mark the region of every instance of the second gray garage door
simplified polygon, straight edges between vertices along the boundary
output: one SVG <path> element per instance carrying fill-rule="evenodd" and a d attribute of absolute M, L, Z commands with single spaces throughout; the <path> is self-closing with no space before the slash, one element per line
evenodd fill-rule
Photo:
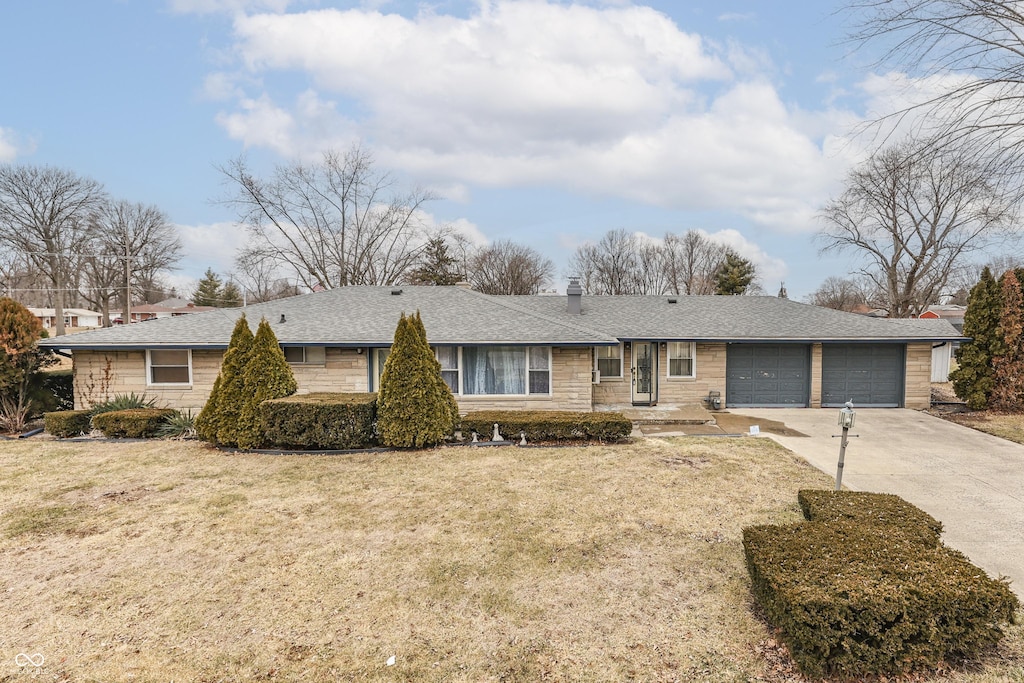
<path fill-rule="evenodd" d="M 730 344 L 727 349 L 726 384 L 726 404 L 732 407 L 804 407 L 808 405 L 810 378 L 809 346 L 801 344 Z"/>
<path fill-rule="evenodd" d="M 898 344 L 822 344 L 822 407 L 840 407 L 848 400 L 852 400 L 855 407 L 900 407 L 903 403 L 905 346 Z"/>

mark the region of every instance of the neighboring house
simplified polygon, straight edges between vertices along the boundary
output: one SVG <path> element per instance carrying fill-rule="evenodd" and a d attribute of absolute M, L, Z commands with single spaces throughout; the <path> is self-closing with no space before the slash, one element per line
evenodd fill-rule
<path fill-rule="evenodd" d="M 857 406 L 928 407 L 932 344 L 961 338 L 946 321 L 876 319 L 771 297 L 735 296 L 583 296 L 572 283 L 568 296 L 487 296 L 463 287 L 346 287 L 253 305 L 100 330 L 42 342 L 47 346 L 72 352 L 75 359 L 75 405 L 84 407 L 118 393 L 143 392 L 172 407 L 198 409 L 207 400 L 236 320 L 244 311 L 253 330 L 264 316 L 273 327 L 297 379 L 300 393 L 319 391 L 356 392 L 376 390 L 400 314 L 420 312 L 445 378 L 463 411 L 486 408 L 597 410 L 632 405 L 699 403 L 712 391 L 719 392 L 726 406 L 839 406 L 851 398 Z"/>
<path fill-rule="evenodd" d="M 137 306 L 132 306 L 130 310 L 130 318 L 132 323 L 178 316 L 215 310 L 213 306 L 198 306 L 190 301 L 178 298 L 172 298 L 153 304 L 141 304 Z M 111 311 L 111 319 L 117 324 L 124 323 L 122 311 Z"/>
<path fill-rule="evenodd" d="M 947 343 L 936 343 L 933 347 L 932 372 L 931 377 L 931 382 L 947 382 L 949 377 L 951 360 L 953 353 L 958 346 L 958 342 L 951 342 Z M 961 334 L 963 330 L 966 306 L 951 305 L 931 305 L 918 317 L 922 319 L 940 319 L 947 320 Z"/>
<path fill-rule="evenodd" d="M 98 312 L 79 308 L 67 308 L 63 309 L 64 325 L 70 328 L 97 328 L 102 326 L 102 314 Z M 52 308 L 42 308 L 28 307 L 29 312 L 39 319 L 44 328 L 52 329 L 56 327 L 56 310 Z"/>

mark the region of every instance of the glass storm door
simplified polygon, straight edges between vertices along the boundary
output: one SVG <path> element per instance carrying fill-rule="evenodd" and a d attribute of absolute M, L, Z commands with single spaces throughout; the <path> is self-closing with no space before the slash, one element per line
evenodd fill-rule
<path fill-rule="evenodd" d="M 656 345 L 652 343 L 633 342 L 632 347 L 632 403 L 643 405 L 652 405 L 655 400 L 656 390 L 655 384 L 657 375 L 655 367 L 655 353 Z"/>

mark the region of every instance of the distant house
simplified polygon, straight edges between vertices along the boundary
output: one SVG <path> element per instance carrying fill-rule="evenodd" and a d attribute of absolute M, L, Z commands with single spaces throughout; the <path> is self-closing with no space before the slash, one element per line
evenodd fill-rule
<path fill-rule="evenodd" d="M 139 322 L 215 310 L 215 307 L 207 306 L 198 306 L 190 301 L 179 298 L 172 298 L 153 304 L 141 304 L 137 306 L 132 306 L 130 310 L 130 323 Z M 122 311 L 111 311 L 111 319 L 117 324 L 122 324 L 124 320 Z"/>
<path fill-rule="evenodd" d="M 961 339 L 956 330 L 945 320 L 890 320 L 857 315 L 773 297 L 735 296 L 583 296 L 577 284 L 564 296 L 488 296 L 463 287 L 344 287 L 233 309 L 222 309 L 43 341 L 44 345 L 72 352 L 75 362 L 75 404 L 85 407 L 114 393 L 144 392 L 173 407 L 198 409 L 207 400 L 237 318 L 245 312 L 253 329 L 263 317 L 270 322 L 293 369 L 301 393 L 319 391 L 376 391 L 400 314 L 420 312 L 444 378 L 463 411 L 487 408 L 597 410 L 634 405 L 698 403 L 717 391 L 727 407 L 838 406 L 851 399 L 859 406 L 926 408 L 929 404 L 932 345 Z"/>
<path fill-rule="evenodd" d="M 76 308 L 65 308 L 63 312 L 64 324 L 66 328 L 97 328 L 102 326 L 102 314 L 92 310 Z M 55 308 L 42 308 L 28 307 L 29 311 L 41 322 L 44 328 L 52 329 L 56 327 L 57 318 Z"/>
<path fill-rule="evenodd" d="M 952 356 L 959 343 L 954 341 L 949 343 L 937 343 L 933 347 L 932 373 L 931 382 L 944 382 L 948 381 Z M 942 319 L 948 321 L 958 332 L 963 333 L 964 317 L 966 310 L 966 306 L 956 305 L 930 305 L 919 317 L 923 319 Z"/>

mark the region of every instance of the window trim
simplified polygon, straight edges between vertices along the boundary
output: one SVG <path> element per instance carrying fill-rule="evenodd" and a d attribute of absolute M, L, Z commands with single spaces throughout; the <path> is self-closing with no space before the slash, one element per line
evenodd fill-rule
<path fill-rule="evenodd" d="M 473 345 L 459 345 L 460 380 L 458 396 L 472 399 L 549 397 L 553 396 L 553 347 L 541 345 L 532 346 L 508 344 L 481 344 Z M 466 393 L 464 383 L 464 361 L 462 353 L 464 348 L 470 347 L 475 348 L 484 348 L 492 346 L 509 346 L 522 349 L 525 355 L 524 361 L 524 373 L 523 377 L 525 392 L 516 394 L 506 393 L 501 394 L 493 393 Z M 530 393 L 530 375 L 531 371 L 548 373 L 547 393 Z M 547 349 L 547 367 L 534 369 L 530 364 L 530 351 L 534 348 Z"/>
<path fill-rule="evenodd" d="M 695 379 L 697 376 L 697 370 L 696 366 L 697 356 L 696 342 L 692 341 L 669 341 L 666 345 L 666 378 L 671 379 Z M 673 344 L 688 344 L 690 347 L 691 373 L 687 375 L 674 375 L 671 370 L 672 360 L 671 352 Z"/>
<path fill-rule="evenodd" d="M 618 345 L 619 375 L 606 375 L 602 372 L 600 376 L 602 380 L 607 378 L 612 379 L 622 379 L 624 376 L 624 345 L 621 341 Z M 615 348 L 610 346 L 595 346 L 592 356 L 593 356 L 593 371 L 599 371 L 598 362 L 598 350 L 605 348 Z"/>
<path fill-rule="evenodd" d="M 306 347 L 300 346 L 292 346 L 288 347 L 282 347 L 282 353 L 284 353 L 286 362 L 290 365 L 303 365 L 307 364 Z M 302 359 L 298 361 L 292 361 L 287 358 L 287 353 L 295 348 L 302 352 Z"/>
<path fill-rule="evenodd" d="M 145 355 L 146 373 L 146 386 L 161 387 L 179 387 L 192 386 L 193 382 L 193 364 L 192 349 L 187 348 L 185 349 L 146 349 Z M 185 351 L 187 355 L 188 382 L 156 382 L 152 381 L 152 351 Z M 179 365 L 158 365 L 154 367 L 183 367 Z"/>
<path fill-rule="evenodd" d="M 438 356 L 438 349 L 442 347 L 455 349 L 455 360 L 456 366 L 453 368 L 445 368 L 442 364 L 441 372 L 456 372 L 456 389 L 452 391 L 453 395 L 458 396 L 462 396 L 462 346 L 447 344 L 439 344 L 430 347 L 434 354 L 434 358 L 440 363 Z"/>

